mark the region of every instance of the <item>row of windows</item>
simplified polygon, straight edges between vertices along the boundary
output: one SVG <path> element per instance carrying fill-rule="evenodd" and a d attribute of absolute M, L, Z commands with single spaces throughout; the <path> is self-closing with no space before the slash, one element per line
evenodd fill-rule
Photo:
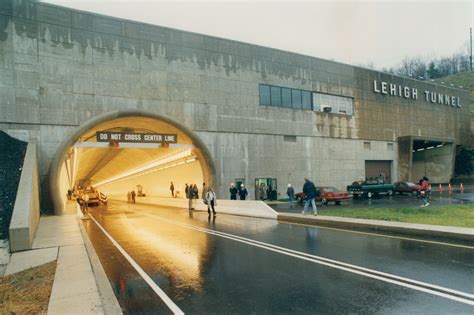
<path fill-rule="evenodd" d="M 263 105 L 281 107 L 297 109 L 305 109 L 312 110 L 312 103 L 311 92 L 297 89 L 293 89 L 281 87 L 265 85 L 259 85 L 260 104 Z"/>
<path fill-rule="evenodd" d="M 259 87 L 259 91 L 260 105 L 272 106 L 297 109 L 302 109 L 351 115 L 353 114 L 353 98 L 325 94 L 319 93 L 296 89 L 260 84 Z"/>
<path fill-rule="evenodd" d="M 353 115 L 353 99 L 348 97 L 337 96 L 313 92 L 313 102 L 315 111 L 328 112 L 336 113 L 340 114 Z"/>

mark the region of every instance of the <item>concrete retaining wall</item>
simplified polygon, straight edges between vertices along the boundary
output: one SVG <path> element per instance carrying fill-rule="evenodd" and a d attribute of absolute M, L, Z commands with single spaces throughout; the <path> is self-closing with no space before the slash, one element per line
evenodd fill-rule
<path fill-rule="evenodd" d="M 217 202 L 216 212 L 220 213 L 253 217 L 277 219 L 277 213 L 270 207 L 262 201 L 247 200 L 243 201 L 239 200 L 222 200 L 218 199 Z M 183 208 L 188 209 L 189 203 L 189 199 L 179 198 L 153 197 L 137 197 L 136 199 L 137 203 Z M 207 205 L 204 204 L 201 199 L 197 199 L 194 207 L 196 211 L 207 211 Z M 108 196 L 112 200 L 127 201 L 126 196 Z"/>
<path fill-rule="evenodd" d="M 26 152 L 21 176 L 9 230 L 10 249 L 13 252 L 31 249 L 32 244 L 38 227 L 40 214 L 39 193 L 39 184 L 37 160 L 36 143 L 29 143 Z"/>

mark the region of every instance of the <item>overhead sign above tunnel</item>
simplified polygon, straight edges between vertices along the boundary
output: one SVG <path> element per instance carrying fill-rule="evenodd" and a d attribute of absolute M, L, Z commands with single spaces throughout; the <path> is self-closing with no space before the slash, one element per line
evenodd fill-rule
<path fill-rule="evenodd" d="M 98 131 L 97 130 L 96 135 L 97 142 L 108 142 L 115 141 L 119 142 L 138 143 L 177 143 L 177 134 L 146 133 L 120 132 Z"/>

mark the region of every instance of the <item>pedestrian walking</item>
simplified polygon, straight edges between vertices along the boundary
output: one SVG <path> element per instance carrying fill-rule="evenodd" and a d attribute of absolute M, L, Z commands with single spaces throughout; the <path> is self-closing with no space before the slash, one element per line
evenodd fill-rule
<path fill-rule="evenodd" d="M 72 200 L 73 191 L 70 189 L 69 190 L 68 188 L 67 195 L 68 200 Z"/>
<path fill-rule="evenodd" d="M 421 199 L 423 203 L 421 206 L 422 207 L 426 207 L 430 205 L 429 201 L 428 201 L 430 190 L 429 188 L 430 186 L 429 180 L 425 175 L 421 181 L 421 183 L 419 193 L 420 199 Z"/>
<path fill-rule="evenodd" d="M 235 183 L 231 183 L 229 191 L 230 193 L 230 199 L 232 200 L 236 200 L 236 198 L 238 191 L 234 184 Z"/>
<path fill-rule="evenodd" d="M 131 197 L 132 203 L 134 203 L 135 205 L 136 201 L 136 194 L 134 190 L 132 190 L 131 193 Z"/>
<path fill-rule="evenodd" d="M 206 198 L 208 209 L 208 214 L 210 215 L 211 211 L 210 213 L 211 207 L 212 209 L 213 215 L 216 216 L 216 213 L 215 208 L 217 205 L 217 200 L 216 195 L 212 187 L 206 192 L 205 200 Z"/>
<path fill-rule="evenodd" d="M 194 199 L 198 199 L 199 197 L 199 191 L 196 184 L 194 184 L 193 187 L 193 197 Z"/>
<path fill-rule="evenodd" d="M 83 194 L 82 197 L 83 211 L 86 216 L 88 213 L 88 208 L 89 196 L 87 194 Z"/>
<path fill-rule="evenodd" d="M 131 193 L 129 190 L 127 193 L 127 202 L 130 203 L 132 202 Z"/>
<path fill-rule="evenodd" d="M 170 189 L 172 197 L 174 197 L 174 185 L 172 181 L 171 180 Z"/>
<path fill-rule="evenodd" d="M 294 189 L 291 184 L 289 184 L 288 183 L 287 194 L 289 198 L 290 207 L 293 208 L 294 199 L 295 195 L 295 193 Z"/>
<path fill-rule="evenodd" d="M 204 200 L 206 198 L 206 194 L 208 190 L 206 186 L 206 183 L 203 183 L 202 190 L 202 199 Z"/>
<path fill-rule="evenodd" d="M 248 194 L 248 192 L 244 185 L 245 184 L 241 184 L 241 188 L 239 192 L 240 200 L 246 200 L 246 198 Z"/>
<path fill-rule="evenodd" d="M 185 185 L 185 194 L 186 198 L 189 198 L 189 187 L 187 183 Z"/>
<path fill-rule="evenodd" d="M 317 192 L 314 183 L 309 180 L 309 179 L 305 177 L 304 180 L 305 182 L 303 187 L 303 191 L 305 199 L 305 203 L 304 208 L 302 212 L 303 215 L 305 215 L 307 210 L 310 203 L 312 204 L 313 212 L 314 215 L 317 216 L 317 208 L 315 200 Z"/>

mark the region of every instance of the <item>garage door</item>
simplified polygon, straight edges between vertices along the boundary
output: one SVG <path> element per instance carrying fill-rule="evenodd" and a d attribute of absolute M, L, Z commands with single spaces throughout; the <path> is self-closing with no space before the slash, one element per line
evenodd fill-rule
<path fill-rule="evenodd" d="M 365 176 L 368 177 L 379 177 L 382 173 L 382 175 L 385 179 L 386 184 L 387 183 L 391 183 L 391 169 L 392 161 L 383 161 L 375 160 L 367 161 L 366 159 L 365 164 Z"/>

